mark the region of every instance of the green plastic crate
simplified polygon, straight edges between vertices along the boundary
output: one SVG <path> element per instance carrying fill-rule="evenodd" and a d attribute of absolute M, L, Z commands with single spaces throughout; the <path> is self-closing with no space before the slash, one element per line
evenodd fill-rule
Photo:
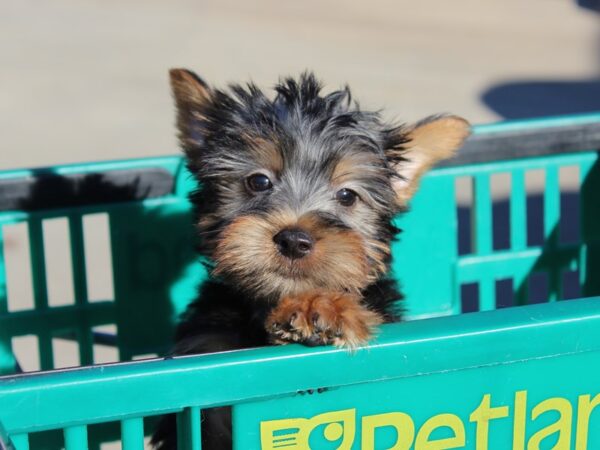
<path fill-rule="evenodd" d="M 34 307 L 23 311 L 9 311 L 3 252 L 0 256 L 0 372 L 7 374 L 0 379 L 0 442 L 10 449 L 99 449 L 102 442 L 121 439 L 124 450 L 140 450 L 156 416 L 166 413 L 177 413 L 181 449 L 200 449 L 200 411 L 204 408 L 233 404 L 235 449 L 449 449 L 453 448 L 515 450 L 555 449 L 600 450 L 600 299 L 591 298 L 600 294 L 600 114 L 479 126 L 456 158 L 428 175 L 399 226 L 405 230 L 394 247 L 394 273 L 402 282 L 408 321 L 384 326 L 370 347 L 353 353 L 332 348 L 309 348 L 293 345 L 208 355 L 89 366 L 94 362 L 94 344 L 116 345 L 121 361 L 168 350 L 176 317 L 195 295 L 197 282 L 207 276 L 193 252 L 188 191 L 194 186 L 178 156 L 0 173 L 0 229 L 25 222 L 29 240 Z M 44 248 L 44 222 L 59 217 L 68 223 L 73 280 L 74 305 L 49 306 Z M 85 219 L 100 213 L 108 216 L 114 297 L 89 302 L 87 287 L 95 267 L 86 267 Z M 492 198 L 492 179 L 500 174 L 511 179 L 507 204 L 510 219 L 504 245 L 494 241 L 493 220 L 498 218 Z M 15 336 L 37 336 L 42 372 L 20 375 L 12 349 Z M 61 337 L 77 343 L 82 368 L 55 371 L 52 338 Z M 562 171 L 569 169 L 579 173 L 573 211 L 567 211 L 559 182 Z M 533 171 L 544 173 L 544 194 L 537 199 L 526 191 L 526 174 Z M 507 280 L 515 308 L 500 308 L 498 291 L 501 280 Z M 534 206 L 540 210 L 540 242 L 527 238 Z M 531 281 L 540 274 L 545 274 L 544 302 L 539 305 Z M 462 206 L 456 198 L 459 183 L 472 186 L 472 201 Z M 576 238 L 566 242 L 561 230 L 566 219 L 576 220 Z M 585 298 L 567 302 L 567 274 Z M 116 324 L 117 335 L 94 332 L 93 327 Z"/>

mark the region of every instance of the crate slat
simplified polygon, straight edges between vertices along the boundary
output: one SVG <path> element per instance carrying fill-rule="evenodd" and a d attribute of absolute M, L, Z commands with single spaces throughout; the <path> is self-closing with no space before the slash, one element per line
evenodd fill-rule
<path fill-rule="evenodd" d="M 555 165 L 547 168 L 545 173 L 544 210 L 544 228 L 545 246 L 553 249 L 558 246 L 558 242 L 560 210 L 560 196 L 559 173 L 559 168 Z M 552 264 L 548 271 L 548 301 L 555 301 L 559 298 L 560 286 L 560 271 L 556 264 Z"/>
<path fill-rule="evenodd" d="M 526 195 L 525 180 L 525 172 L 520 169 L 512 170 L 511 177 L 510 212 L 510 234 L 511 248 L 514 252 L 526 248 L 527 226 Z"/>
<path fill-rule="evenodd" d="M 5 263 L 4 248 L 4 238 L 2 225 L 0 223 L 0 315 L 7 314 L 8 312 L 8 300 L 7 283 Z"/>
<path fill-rule="evenodd" d="M 64 434 L 66 450 L 88 450 L 87 426 L 72 426 L 64 429 Z"/>
<path fill-rule="evenodd" d="M 199 407 L 190 407 L 177 414 L 177 423 L 178 445 L 179 450 L 201 450 L 201 416 Z"/>
<path fill-rule="evenodd" d="M 132 418 L 121 421 L 121 429 L 123 450 L 144 450 L 144 441 L 143 418 Z"/>
<path fill-rule="evenodd" d="M 86 276 L 85 255 L 82 219 L 80 214 L 69 216 L 69 229 L 71 253 L 71 260 L 73 275 L 75 302 L 80 305 L 84 305 L 88 302 L 87 280 Z M 93 342 L 91 330 L 89 322 L 85 316 L 82 316 L 78 322 L 78 328 L 77 335 L 79 343 L 79 353 L 81 364 L 86 365 L 93 364 Z"/>
<path fill-rule="evenodd" d="M 48 309 L 48 298 L 46 272 L 46 268 L 42 219 L 39 217 L 31 217 L 28 229 L 32 276 L 35 310 L 40 311 Z M 54 368 L 54 358 L 52 344 L 52 336 L 49 329 L 43 329 L 38 334 L 39 344 L 40 366 L 42 370 L 49 370 Z"/>
<path fill-rule="evenodd" d="M 495 288 L 495 284 L 493 279 L 489 277 L 485 277 L 480 281 L 479 286 L 479 311 L 488 311 L 496 309 Z"/>
<path fill-rule="evenodd" d="M 12 442 L 16 449 L 17 450 L 29 450 L 29 438 L 28 434 L 18 434 L 11 437 Z"/>
<path fill-rule="evenodd" d="M 475 250 L 478 255 L 482 255 L 489 254 L 492 250 L 492 203 L 490 187 L 490 178 L 488 174 L 479 174 L 474 177 L 474 211 L 475 225 L 473 228 L 475 232 Z"/>

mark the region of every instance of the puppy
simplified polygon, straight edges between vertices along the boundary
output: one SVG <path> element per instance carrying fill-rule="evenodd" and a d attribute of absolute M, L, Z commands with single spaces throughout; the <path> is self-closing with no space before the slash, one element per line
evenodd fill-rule
<path fill-rule="evenodd" d="M 363 111 L 353 102 L 348 87 L 325 95 L 314 74 L 306 73 L 296 79 L 288 78 L 277 84 L 272 98 L 253 85 L 232 85 L 226 90 L 213 89 L 191 71 L 176 68 L 170 72 L 176 107 L 180 142 L 199 187 L 190 197 L 195 209 L 200 253 L 211 267 L 213 278 L 201 286 L 198 300 L 190 305 L 177 330 L 174 354 L 195 354 L 276 344 L 332 345 L 353 348 L 366 343 L 380 324 L 401 319 L 397 301 L 402 298 L 388 272 L 391 258 L 390 245 L 398 231 L 392 220 L 406 208 L 424 173 L 439 161 L 452 156 L 469 134 L 469 125 L 464 119 L 449 115 L 432 116 L 412 126 L 385 123 L 377 112 Z M 230 412 L 225 408 L 203 411 L 203 449 L 231 449 Z M 152 440 L 158 450 L 176 450 L 176 427 L 173 415 L 163 419 Z"/>

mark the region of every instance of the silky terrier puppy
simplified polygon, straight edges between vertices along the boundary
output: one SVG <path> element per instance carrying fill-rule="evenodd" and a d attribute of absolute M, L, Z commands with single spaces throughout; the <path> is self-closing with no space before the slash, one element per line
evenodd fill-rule
<path fill-rule="evenodd" d="M 213 278 L 201 286 L 198 300 L 190 305 L 177 330 L 174 354 L 195 354 L 276 344 L 333 345 L 352 349 L 367 342 L 381 323 L 400 320 L 399 293 L 388 273 L 391 259 L 390 245 L 398 231 L 392 220 L 406 208 L 424 173 L 439 161 L 452 156 L 469 134 L 469 125 L 463 118 L 447 115 L 432 116 L 410 126 L 386 123 L 377 112 L 361 110 L 347 87 L 324 95 L 316 77 L 309 73 L 279 81 L 271 98 L 253 84 L 231 86 L 226 90 L 213 89 L 191 71 L 176 68 L 169 73 L 176 105 L 180 143 L 199 188 L 190 198 L 195 208 L 199 250 L 211 267 Z M 228 408 L 206 410 L 203 425 L 203 449 L 231 449 L 231 428 Z M 176 434 L 174 417 L 166 417 L 152 439 L 159 450 L 176 449 Z"/>

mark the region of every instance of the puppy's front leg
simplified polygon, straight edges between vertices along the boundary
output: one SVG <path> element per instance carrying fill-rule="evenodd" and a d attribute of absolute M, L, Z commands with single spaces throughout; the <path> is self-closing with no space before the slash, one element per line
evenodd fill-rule
<path fill-rule="evenodd" d="M 367 342 L 372 335 L 376 327 L 383 322 L 383 318 L 378 314 L 368 309 L 362 304 L 358 296 L 343 292 L 317 291 L 313 291 L 299 295 L 284 297 L 271 312 L 266 321 L 266 328 L 272 342 L 276 344 L 283 344 L 296 342 L 311 346 L 332 344 L 339 347 L 354 348 Z"/>

